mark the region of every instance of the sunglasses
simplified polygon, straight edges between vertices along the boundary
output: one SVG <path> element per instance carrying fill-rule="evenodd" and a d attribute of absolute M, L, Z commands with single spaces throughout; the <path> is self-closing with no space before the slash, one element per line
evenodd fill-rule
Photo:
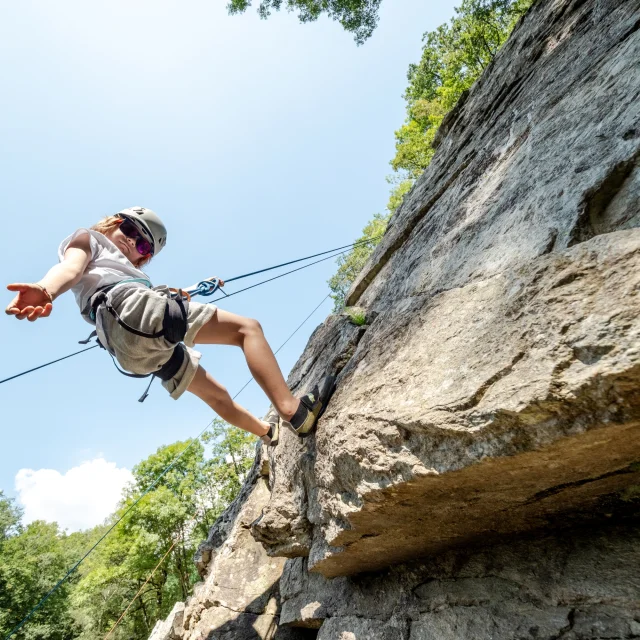
<path fill-rule="evenodd" d="M 140 255 L 145 257 L 149 255 L 153 254 L 153 244 L 143 237 L 137 226 L 131 221 L 127 219 L 123 219 L 119 227 L 123 234 L 128 237 L 135 240 L 137 250 Z"/>

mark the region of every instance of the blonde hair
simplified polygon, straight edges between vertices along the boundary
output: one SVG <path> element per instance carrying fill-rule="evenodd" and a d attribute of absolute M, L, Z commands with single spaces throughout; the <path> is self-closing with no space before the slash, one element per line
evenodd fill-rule
<path fill-rule="evenodd" d="M 94 230 L 106 236 L 118 229 L 123 219 L 113 215 L 105 217 L 91 227 L 91 230 Z M 144 257 L 141 256 L 141 260 L 135 265 L 138 269 L 150 262 L 152 256 L 149 255 Z"/>

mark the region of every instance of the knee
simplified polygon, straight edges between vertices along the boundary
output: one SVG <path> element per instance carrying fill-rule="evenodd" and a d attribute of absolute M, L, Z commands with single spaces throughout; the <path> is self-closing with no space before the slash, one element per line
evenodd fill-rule
<path fill-rule="evenodd" d="M 262 328 L 260 324 L 257 320 L 250 318 L 245 318 L 240 332 L 244 336 L 242 337 L 253 336 L 263 334 Z"/>

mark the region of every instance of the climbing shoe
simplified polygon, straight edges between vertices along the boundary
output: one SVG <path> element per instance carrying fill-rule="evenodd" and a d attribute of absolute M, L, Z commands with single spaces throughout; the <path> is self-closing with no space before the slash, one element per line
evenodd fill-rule
<path fill-rule="evenodd" d="M 318 420 L 324 411 L 334 390 L 335 382 L 335 376 L 331 375 L 326 377 L 319 386 L 317 384 L 311 391 L 300 398 L 300 404 L 296 412 L 290 421 L 281 421 L 284 425 L 290 428 L 300 437 L 306 437 L 312 432 Z"/>
<path fill-rule="evenodd" d="M 270 424 L 270 429 L 268 433 L 261 437 L 262 442 L 267 446 L 277 446 L 279 439 L 279 434 L 280 416 L 272 407 L 265 418 L 265 421 Z"/>

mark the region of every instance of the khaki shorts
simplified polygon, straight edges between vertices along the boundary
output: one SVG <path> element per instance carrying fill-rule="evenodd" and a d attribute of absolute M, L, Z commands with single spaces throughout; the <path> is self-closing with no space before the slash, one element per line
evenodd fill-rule
<path fill-rule="evenodd" d="M 112 314 L 102 307 L 100 311 L 100 321 L 105 330 L 109 348 L 114 354 L 120 366 L 126 371 L 138 374 L 146 374 L 156 371 L 166 363 L 172 354 L 175 345 L 164 338 L 146 338 L 135 334 L 127 330 L 119 324 Z M 155 333 L 162 329 L 167 296 L 170 292 L 166 286 L 160 286 L 153 289 L 142 286 L 117 286 L 110 294 L 111 305 L 125 323 L 145 333 Z M 190 302 L 188 307 L 187 330 L 184 340 L 186 347 L 186 356 L 182 365 L 174 377 L 161 383 L 175 400 L 179 398 L 192 382 L 198 367 L 201 354 L 193 349 L 195 337 L 202 326 L 211 320 L 217 309 L 215 305 Z"/>

